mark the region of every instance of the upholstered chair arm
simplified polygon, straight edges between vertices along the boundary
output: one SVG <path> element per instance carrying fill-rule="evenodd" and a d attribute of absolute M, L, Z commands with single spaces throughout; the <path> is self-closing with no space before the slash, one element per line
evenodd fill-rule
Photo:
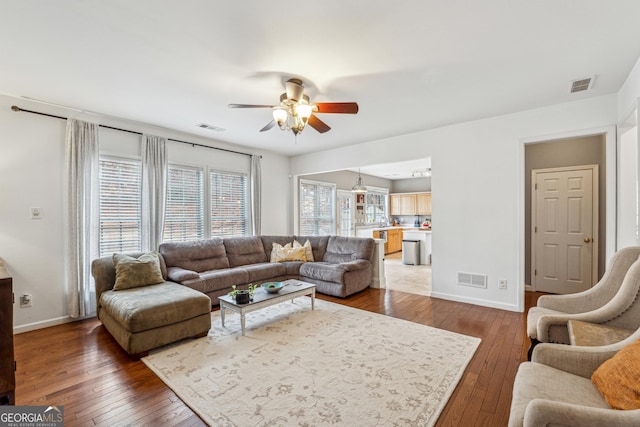
<path fill-rule="evenodd" d="M 371 266 L 371 262 L 367 260 L 361 259 L 353 261 L 340 263 L 340 267 L 347 271 L 354 271 L 366 269 L 369 266 Z"/>
<path fill-rule="evenodd" d="M 618 426 L 622 427 L 629 426 L 638 426 L 638 420 L 640 420 L 640 410 L 620 410 L 596 408 L 540 399 L 534 399 L 527 406 L 524 417 L 523 427 L 539 427 L 555 425 L 582 427 L 589 426 Z"/>
<path fill-rule="evenodd" d="M 603 304 L 598 305 L 590 299 L 589 292 L 580 292 L 580 293 L 561 295 L 544 295 L 540 297 L 537 302 L 537 306 L 546 308 L 571 314 L 572 313 L 578 313 L 593 310 Z"/>
<path fill-rule="evenodd" d="M 587 378 L 590 378 L 594 371 L 603 363 L 617 353 L 622 347 L 620 343 L 599 347 L 585 347 L 569 346 L 561 344 L 550 344 L 544 343 L 534 347 L 532 358 L 532 362 L 540 363 L 560 370 Z"/>

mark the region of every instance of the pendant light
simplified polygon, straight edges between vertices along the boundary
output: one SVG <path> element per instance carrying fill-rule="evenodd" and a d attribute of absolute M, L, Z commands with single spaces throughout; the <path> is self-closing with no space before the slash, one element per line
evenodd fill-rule
<path fill-rule="evenodd" d="M 358 176 L 357 180 L 356 185 L 353 186 L 351 191 L 355 193 L 367 193 L 367 188 L 362 182 L 362 178 L 360 172 L 360 168 L 358 171 Z"/>

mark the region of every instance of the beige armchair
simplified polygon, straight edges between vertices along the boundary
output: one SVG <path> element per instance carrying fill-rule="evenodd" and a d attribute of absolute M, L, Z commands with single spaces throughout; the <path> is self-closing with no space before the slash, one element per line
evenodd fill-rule
<path fill-rule="evenodd" d="M 525 362 L 521 364 L 515 377 L 509 422 L 509 427 L 527 427 L 557 425 L 568 426 L 640 426 L 640 409 L 626 410 L 612 409 L 591 379 L 593 372 L 622 349 L 640 339 L 640 329 L 623 341 L 603 347 L 581 347 L 556 344 L 540 344 L 534 349 L 531 362 Z M 637 382 L 634 387 L 640 387 Z"/>
<path fill-rule="evenodd" d="M 531 346 L 529 350 L 529 361 L 534 347 L 540 342 L 559 343 L 569 344 L 569 334 L 566 321 L 572 318 L 585 321 L 600 323 L 610 321 L 617 323 L 607 316 L 587 316 L 590 320 L 582 319 L 579 315 L 583 313 L 592 313 L 606 306 L 616 295 L 621 288 L 628 270 L 640 255 L 640 247 L 635 247 L 622 248 L 614 254 L 601 280 L 590 289 L 579 293 L 563 295 L 544 295 L 538 299 L 537 306 L 530 308 L 527 317 L 527 332 L 531 342 Z M 606 311 L 616 312 L 614 315 L 621 313 L 611 305 Z M 632 288 L 636 284 L 628 282 L 628 288 Z M 625 301 L 618 301 L 618 305 L 625 306 Z M 627 308 L 620 308 L 621 312 Z M 628 293 L 633 293 L 633 289 Z"/>

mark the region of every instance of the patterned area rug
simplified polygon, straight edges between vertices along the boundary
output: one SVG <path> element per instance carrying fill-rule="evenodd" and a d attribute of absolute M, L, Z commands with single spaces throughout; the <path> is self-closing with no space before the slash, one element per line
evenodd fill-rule
<path fill-rule="evenodd" d="M 310 298 L 301 297 L 292 302 L 282 303 L 248 314 L 246 336 L 241 336 L 239 315 L 227 311 L 224 329 L 221 325 L 219 311 L 212 312 L 212 327 L 207 338 L 185 341 L 159 350 L 142 359 L 171 389 L 210 426 L 294 426 L 332 425 L 371 426 L 433 426 L 480 343 L 479 339 L 316 299 L 315 311 L 311 311 Z"/>

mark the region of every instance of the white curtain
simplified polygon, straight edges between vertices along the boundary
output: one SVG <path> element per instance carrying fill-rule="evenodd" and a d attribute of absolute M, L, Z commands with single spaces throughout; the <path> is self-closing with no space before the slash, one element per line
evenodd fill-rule
<path fill-rule="evenodd" d="M 251 155 L 250 187 L 251 215 L 252 222 L 251 226 L 253 235 L 261 235 L 261 192 L 262 194 L 261 185 L 261 156 L 257 155 Z"/>
<path fill-rule="evenodd" d="M 166 150 L 166 138 L 143 134 L 142 139 L 142 245 L 143 251 L 157 250 L 162 241 L 164 225 L 164 219 L 166 203 L 167 173 L 168 166 Z"/>
<path fill-rule="evenodd" d="M 65 188 L 64 193 L 66 214 L 65 219 L 65 277 L 67 285 L 67 303 L 69 315 L 73 318 L 83 317 L 94 314 L 95 308 L 94 296 L 95 292 L 90 270 L 92 260 L 98 257 L 99 197 L 98 175 L 99 169 L 98 125 L 68 118 L 66 128 L 65 151 Z"/>

